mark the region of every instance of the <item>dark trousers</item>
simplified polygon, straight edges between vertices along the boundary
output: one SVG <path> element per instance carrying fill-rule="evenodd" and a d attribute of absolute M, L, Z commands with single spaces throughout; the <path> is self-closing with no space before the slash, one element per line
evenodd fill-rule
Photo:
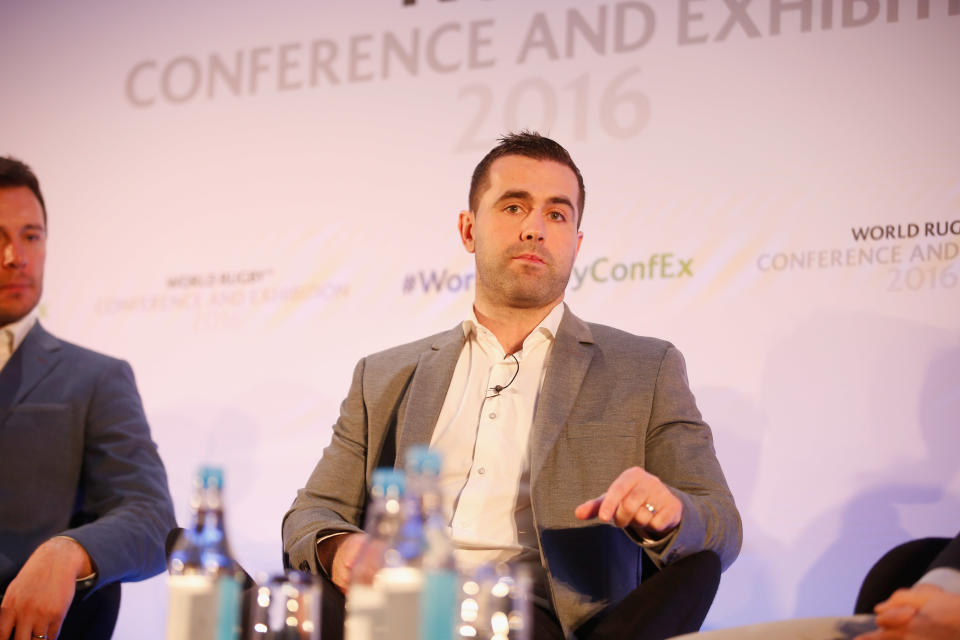
<path fill-rule="evenodd" d="M 578 640 L 659 640 L 699 630 L 712 603 L 719 585 L 721 568 L 718 556 L 711 551 L 702 551 L 656 571 L 650 563 L 650 576 L 645 575 L 641 584 L 617 605 L 593 618 L 576 630 L 575 634 Z M 344 597 L 331 581 L 323 577 L 323 608 L 322 627 L 324 640 L 341 640 L 344 616 Z M 564 636 L 559 622 L 553 612 L 540 606 L 533 606 L 533 640 L 563 640 Z"/>
<path fill-rule="evenodd" d="M 659 640 L 699 630 L 713 601 L 719 585 L 721 568 L 718 556 L 711 551 L 702 551 L 665 567 L 647 577 L 621 602 L 591 619 L 575 631 L 576 640 Z M 562 630 L 554 614 L 539 607 L 535 607 L 533 640 L 563 640 Z"/>
<path fill-rule="evenodd" d="M 121 598 L 121 583 L 115 582 L 104 586 L 93 593 L 85 596 L 76 597 L 68 612 L 61 629 L 59 640 L 108 640 L 112 635 L 118 615 Z"/>

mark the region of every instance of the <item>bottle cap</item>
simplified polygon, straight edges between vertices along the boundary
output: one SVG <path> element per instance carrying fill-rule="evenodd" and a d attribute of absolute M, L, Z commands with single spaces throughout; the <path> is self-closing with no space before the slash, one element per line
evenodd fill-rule
<path fill-rule="evenodd" d="M 410 473 L 435 476 L 439 475 L 441 468 L 441 458 L 440 454 L 422 445 L 418 445 L 410 448 L 407 453 L 406 460 L 406 467 Z"/>
<path fill-rule="evenodd" d="M 402 495 L 405 487 L 405 476 L 402 471 L 385 467 L 374 470 L 372 478 L 372 492 L 382 495 L 395 494 Z"/>
<path fill-rule="evenodd" d="M 223 470 L 221 467 L 213 466 L 204 466 L 199 469 L 198 474 L 201 486 L 205 488 L 210 488 L 223 489 Z"/>

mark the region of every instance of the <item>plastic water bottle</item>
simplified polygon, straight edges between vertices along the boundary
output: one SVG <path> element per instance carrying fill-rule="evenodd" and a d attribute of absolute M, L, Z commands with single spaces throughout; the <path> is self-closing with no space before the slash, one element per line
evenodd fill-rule
<path fill-rule="evenodd" d="M 402 472 L 391 469 L 379 469 L 374 472 L 365 530 L 368 536 L 355 561 L 346 602 L 345 640 L 419 640 L 419 601 L 423 583 L 420 560 L 422 550 L 420 529 L 409 522 L 410 504 L 405 498 L 405 477 Z"/>
<path fill-rule="evenodd" d="M 448 526 L 448 519 L 444 513 L 439 478 L 441 467 L 441 455 L 424 447 L 414 447 L 408 452 L 406 466 L 411 493 L 417 495 L 422 521 L 423 550 L 421 563 L 424 585 L 420 600 L 420 640 L 452 640 L 456 634 L 458 578 Z"/>
<path fill-rule="evenodd" d="M 191 503 L 192 519 L 190 528 L 183 531 L 170 554 L 168 586 L 169 597 L 167 631 L 166 640 L 235 640 L 239 637 L 241 588 L 240 569 L 230 553 L 225 530 L 223 511 L 223 471 L 217 467 L 201 467 L 197 474 Z"/>

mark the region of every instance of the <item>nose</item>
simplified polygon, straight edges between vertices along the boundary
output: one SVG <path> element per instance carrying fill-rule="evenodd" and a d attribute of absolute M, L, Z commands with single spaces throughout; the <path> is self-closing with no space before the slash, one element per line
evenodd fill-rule
<path fill-rule="evenodd" d="M 521 240 L 526 241 L 541 242 L 544 238 L 544 221 L 538 213 L 534 212 L 525 217 L 521 230 Z"/>
<path fill-rule="evenodd" d="M 2 260 L 2 268 L 15 268 L 22 267 L 24 264 L 23 252 L 17 249 L 15 242 L 8 242 L 3 245 Z"/>

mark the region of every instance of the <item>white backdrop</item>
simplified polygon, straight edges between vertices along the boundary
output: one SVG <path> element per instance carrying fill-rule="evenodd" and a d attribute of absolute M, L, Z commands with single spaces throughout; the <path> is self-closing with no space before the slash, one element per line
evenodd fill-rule
<path fill-rule="evenodd" d="M 191 473 L 203 461 L 226 466 L 230 531 L 236 555 L 249 570 L 280 570 L 280 519 L 325 446 L 356 360 L 368 353 L 448 328 L 463 318 L 472 299 L 472 262 L 457 241 L 455 228 L 473 166 L 501 132 L 528 126 L 548 133 L 570 149 L 586 179 L 585 238 L 566 299 L 581 317 L 673 341 L 686 355 L 692 385 L 744 518 L 744 551 L 724 578 L 707 627 L 849 612 L 866 568 L 890 546 L 912 537 L 955 534 L 959 528 L 960 232 L 960 0 L 653 0 L 639 1 L 319 0 L 168 2 L 5 0 L 0 8 L 0 151 L 28 161 L 40 176 L 51 218 L 43 322 L 63 337 L 132 362 L 182 522 L 186 520 Z M 116 638 L 162 638 L 165 591 L 163 576 L 126 587 Z"/>

